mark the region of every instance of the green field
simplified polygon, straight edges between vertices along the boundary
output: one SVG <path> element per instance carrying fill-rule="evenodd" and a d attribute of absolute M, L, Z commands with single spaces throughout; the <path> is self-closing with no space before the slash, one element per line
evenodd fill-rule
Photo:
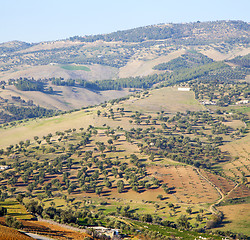
<path fill-rule="evenodd" d="M 186 231 L 170 228 L 165 226 L 161 226 L 152 224 L 137 222 L 138 221 L 133 221 L 134 226 L 141 229 L 146 229 L 149 231 L 157 232 L 165 236 L 174 237 L 188 240 L 189 239 L 191 240 L 199 238 L 200 236 L 204 238 L 210 238 L 211 236 L 212 235 L 207 234 L 203 234 L 192 231 Z M 212 238 L 213 239 L 220 239 L 222 238 L 214 235 Z"/>
<path fill-rule="evenodd" d="M 132 99 L 124 103 L 124 106 L 128 109 L 134 111 L 139 111 L 143 112 L 152 113 L 160 111 L 165 111 L 168 113 L 185 112 L 188 110 L 191 111 L 201 111 L 207 109 L 196 100 L 192 91 L 186 92 L 178 91 L 177 87 L 164 87 L 166 88 L 156 89 L 151 91 L 148 97 L 142 97 L 139 99 Z"/>
<path fill-rule="evenodd" d="M 26 211 L 25 207 L 15 200 L 11 200 L 10 198 L 10 200 L 2 202 L 0 202 L 0 207 L 3 207 L 7 208 L 7 215 L 18 218 L 18 219 L 22 219 L 29 220 L 33 218 L 33 216 Z"/>
<path fill-rule="evenodd" d="M 63 66 L 59 66 L 63 69 L 72 71 L 75 70 L 80 70 L 87 71 L 91 71 L 90 68 L 87 67 L 82 65 L 61 65 Z"/>

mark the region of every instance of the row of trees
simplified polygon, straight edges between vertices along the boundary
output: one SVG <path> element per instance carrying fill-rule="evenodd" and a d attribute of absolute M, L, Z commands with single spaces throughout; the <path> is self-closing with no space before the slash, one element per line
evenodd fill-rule
<path fill-rule="evenodd" d="M 29 107 L 24 107 L 12 105 L 8 105 L 3 108 L 7 111 L 5 114 L 8 115 L 7 113 L 9 113 L 11 114 L 11 118 L 9 119 L 5 117 L 3 117 L 3 121 L 5 122 L 10 121 L 14 121 L 24 119 L 40 117 L 49 117 L 53 116 L 56 112 L 55 110 L 44 108 L 39 106 Z"/>
<path fill-rule="evenodd" d="M 15 80 L 14 84 L 17 89 L 23 91 L 39 91 L 43 92 L 44 90 L 44 83 L 40 81 L 31 80 L 24 78 L 25 79 L 20 78 L 16 80 Z"/>

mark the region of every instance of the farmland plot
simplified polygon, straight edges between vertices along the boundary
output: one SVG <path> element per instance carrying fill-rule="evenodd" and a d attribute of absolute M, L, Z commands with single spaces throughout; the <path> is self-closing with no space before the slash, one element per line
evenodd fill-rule
<path fill-rule="evenodd" d="M 195 204 L 200 203 L 211 203 L 215 201 L 220 197 L 217 191 L 191 167 L 187 166 L 175 166 L 163 167 L 157 166 L 149 169 L 149 171 L 159 179 L 167 183 L 168 187 L 173 190 L 171 195 L 175 196 L 179 203 L 191 203 Z"/>

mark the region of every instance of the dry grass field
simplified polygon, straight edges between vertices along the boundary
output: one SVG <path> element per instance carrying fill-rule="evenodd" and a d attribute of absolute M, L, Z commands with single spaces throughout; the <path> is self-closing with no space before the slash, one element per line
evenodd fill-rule
<path fill-rule="evenodd" d="M 169 55 L 159 57 L 153 56 L 152 55 L 150 59 L 144 60 L 134 59 L 130 61 L 123 67 L 119 69 L 119 77 L 121 78 L 128 77 L 145 76 L 157 73 L 161 73 L 161 71 L 153 70 L 153 67 L 161 63 L 170 61 L 180 56 L 186 52 L 184 49 L 180 49 L 182 50 L 175 51 L 168 54 Z"/>
<path fill-rule="evenodd" d="M 118 73 L 118 69 L 112 67 L 99 65 L 94 63 L 93 65 L 87 66 L 92 71 L 76 70 L 67 70 L 60 67 L 60 65 L 52 65 L 30 66 L 21 66 L 15 69 L 16 70 L 11 70 L 7 72 L 0 72 L 0 80 L 4 80 L 6 81 L 11 78 L 16 79 L 22 77 L 30 78 L 33 77 L 34 79 L 53 78 L 51 77 L 59 78 L 61 77 L 65 79 L 83 79 L 91 81 L 94 80 L 98 80 L 113 79 L 117 77 Z"/>
<path fill-rule="evenodd" d="M 241 233 L 245 234 L 249 236 L 250 234 L 250 205 L 248 204 L 240 204 L 236 205 L 230 205 L 226 206 L 218 207 L 218 210 L 222 211 L 225 215 L 225 217 L 224 221 L 226 224 L 225 223 L 223 227 L 218 228 L 219 230 L 230 231 Z"/>
<path fill-rule="evenodd" d="M 230 153 L 230 154 L 233 158 L 231 161 L 223 164 L 221 164 L 221 166 L 225 172 L 225 174 L 231 177 L 235 177 L 238 178 L 238 181 L 241 182 L 243 177 L 245 177 L 247 182 L 250 182 L 250 134 L 248 133 L 243 139 L 237 140 L 226 144 L 222 146 L 221 147 L 222 151 L 226 151 Z"/>
<path fill-rule="evenodd" d="M 170 200 L 176 201 L 179 203 L 188 203 L 192 204 L 211 203 L 216 201 L 220 197 L 217 191 L 204 179 L 200 176 L 194 168 L 187 166 L 170 166 L 166 167 L 160 166 L 151 166 L 148 171 L 154 176 L 163 181 L 167 183 L 168 187 L 174 190 L 171 190 L 172 194 L 166 196 L 170 198 Z"/>
<path fill-rule="evenodd" d="M 222 52 L 223 51 L 218 51 L 219 45 L 214 44 L 210 46 L 200 50 L 201 53 L 216 61 L 220 61 L 228 59 L 231 59 L 237 56 L 242 56 L 246 55 L 250 53 L 250 48 L 246 48 L 241 46 L 239 46 L 235 48 L 229 52 L 226 51 Z"/>
<path fill-rule="evenodd" d="M 217 187 L 221 190 L 223 194 L 227 194 L 228 193 L 235 187 L 235 183 L 231 180 L 225 178 L 218 175 L 216 175 L 204 170 L 201 170 L 202 175 L 206 177 L 210 181 Z"/>
<path fill-rule="evenodd" d="M 116 91 L 118 90 L 113 90 L 98 92 L 91 91 L 84 88 L 73 87 L 65 86 L 52 86 L 54 91 L 57 93 L 53 94 L 47 94 L 42 92 L 34 91 L 22 91 L 18 90 L 13 86 L 8 86 L 4 91 L 0 89 L 0 97 L 7 99 L 9 99 L 13 96 L 19 96 L 26 101 L 31 100 L 37 105 L 48 108 L 52 109 L 61 110 L 65 110 L 78 109 L 85 106 L 93 105 L 98 104 L 102 102 L 117 98 L 123 97 L 129 94 L 128 90 L 124 90 Z"/>
<path fill-rule="evenodd" d="M 3 240 L 31 240 L 34 239 L 14 229 L 4 226 L 0 225 L 0 239 Z"/>
<path fill-rule="evenodd" d="M 225 122 L 224 123 L 225 125 L 231 127 L 235 129 L 243 127 L 245 127 L 245 125 L 242 121 L 238 120 L 233 120 Z"/>
<path fill-rule="evenodd" d="M 0 129 L 0 148 L 5 147 L 11 144 L 14 144 L 22 140 L 31 139 L 36 135 L 41 137 L 49 133 L 53 133 L 56 131 L 63 131 L 73 127 L 78 129 L 81 127 L 86 128 L 91 124 L 97 126 L 101 126 L 105 124 L 115 128 L 118 126 L 128 129 L 132 126 L 129 123 L 127 118 L 121 119 L 114 121 L 112 119 L 95 116 L 97 109 L 104 110 L 100 107 L 89 110 L 84 110 L 46 119 L 40 119 L 32 120 L 11 128 Z M 163 110 L 171 114 L 178 112 L 178 111 L 183 112 L 189 110 L 193 111 L 204 110 L 204 106 L 200 105 L 194 98 L 193 92 L 181 92 L 174 88 L 164 88 L 160 89 L 152 90 L 149 96 L 140 98 L 134 97 L 116 106 L 118 107 L 124 107 L 128 111 L 138 111 L 155 114 L 159 111 Z M 110 91 L 110 96 L 117 97 L 114 91 Z"/>
<path fill-rule="evenodd" d="M 191 92 L 184 92 L 180 91 L 175 87 L 167 87 L 169 88 L 164 88 L 152 90 L 149 97 L 134 100 L 132 99 L 123 105 L 127 109 L 135 111 L 139 111 L 149 113 L 154 113 L 160 111 L 164 111 L 168 113 L 185 112 L 188 110 L 191 111 L 195 111 L 206 110 L 204 106 L 200 105 L 199 102 L 194 99 L 194 93 L 190 91 Z"/>

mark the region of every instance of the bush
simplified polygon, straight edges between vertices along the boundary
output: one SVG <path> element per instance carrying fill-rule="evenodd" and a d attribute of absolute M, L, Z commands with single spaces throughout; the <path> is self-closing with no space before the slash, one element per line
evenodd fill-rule
<path fill-rule="evenodd" d="M 5 221 L 7 225 L 8 226 L 14 228 L 19 229 L 23 227 L 22 223 L 15 218 L 14 218 L 11 216 L 7 216 L 5 220 Z"/>
<path fill-rule="evenodd" d="M 7 209 L 3 207 L 0 207 L 0 216 L 3 216 L 7 214 Z"/>

